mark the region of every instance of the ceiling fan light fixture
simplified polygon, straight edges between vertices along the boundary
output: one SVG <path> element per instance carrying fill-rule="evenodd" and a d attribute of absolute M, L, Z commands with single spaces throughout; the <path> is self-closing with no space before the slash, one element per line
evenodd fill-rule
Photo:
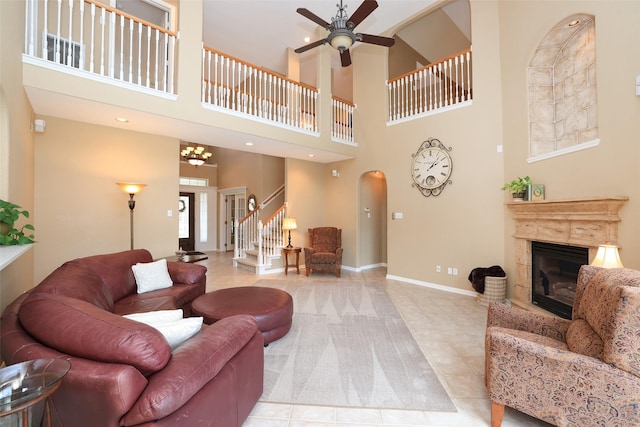
<path fill-rule="evenodd" d="M 335 31 L 330 40 L 329 41 L 332 47 L 340 51 L 348 49 L 354 44 L 354 40 L 351 32 L 345 31 L 343 32 Z"/>

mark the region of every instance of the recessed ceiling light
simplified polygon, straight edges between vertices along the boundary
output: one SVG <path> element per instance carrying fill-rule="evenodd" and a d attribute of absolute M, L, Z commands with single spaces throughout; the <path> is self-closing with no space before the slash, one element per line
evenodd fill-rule
<path fill-rule="evenodd" d="M 248 146 L 252 146 L 255 145 L 251 142 L 245 142 L 245 145 Z"/>
<path fill-rule="evenodd" d="M 119 117 L 115 119 L 117 121 L 121 123 L 128 123 L 128 119 L 121 117 Z"/>
<path fill-rule="evenodd" d="M 309 38 L 308 36 L 304 38 L 304 42 L 306 43 L 310 42 L 310 36 Z"/>
<path fill-rule="evenodd" d="M 575 20 L 571 21 L 568 25 L 569 27 L 573 27 L 579 24 L 580 24 L 581 21 L 579 20 Z"/>
<path fill-rule="evenodd" d="M 310 154 L 307 156 L 311 157 L 315 157 L 315 154 Z"/>

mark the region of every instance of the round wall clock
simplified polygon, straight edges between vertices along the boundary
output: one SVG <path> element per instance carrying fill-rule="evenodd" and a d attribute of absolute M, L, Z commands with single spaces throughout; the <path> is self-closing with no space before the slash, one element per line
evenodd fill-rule
<path fill-rule="evenodd" d="M 412 154 L 411 176 L 414 181 L 412 185 L 418 189 L 425 197 L 439 195 L 447 184 L 453 183 L 450 179 L 453 165 L 450 153 L 452 147 L 446 148 L 438 139 L 430 138 L 421 144 L 416 153 Z"/>

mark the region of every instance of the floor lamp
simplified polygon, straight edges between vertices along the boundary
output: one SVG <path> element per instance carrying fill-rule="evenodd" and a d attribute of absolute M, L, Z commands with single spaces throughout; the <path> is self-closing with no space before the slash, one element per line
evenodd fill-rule
<path fill-rule="evenodd" d="M 142 190 L 147 184 L 125 183 L 116 183 L 125 193 L 129 194 L 130 198 L 128 204 L 130 211 L 130 242 L 131 250 L 135 249 L 134 248 L 134 219 L 133 217 L 135 205 L 134 195 Z"/>

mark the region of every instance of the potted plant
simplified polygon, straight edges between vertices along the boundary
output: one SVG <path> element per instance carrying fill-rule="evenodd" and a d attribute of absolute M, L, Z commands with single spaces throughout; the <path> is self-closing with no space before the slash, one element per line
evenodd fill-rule
<path fill-rule="evenodd" d="M 511 181 L 504 184 L 501 190 L 508 190 L 512 195 L 514 201 L 521 201 L 525 199 L 527 190 L 531 182 L 529 176 L 522 178 L 519 177 Z"/>
<path fill-rule="evenodd" d="M 29 219 L 29 212 L 23 209 L 19 206 L 10 202 L 6 201 L 0 199 L 0 246 L 29 244 L 34 243 L 35 236 L 32 234 L 26 235 L 24 230 L 34 230 L 34 226 L 30 224 L 26 224 L 17 229 L 15 225 L 21 215 Z"/>

